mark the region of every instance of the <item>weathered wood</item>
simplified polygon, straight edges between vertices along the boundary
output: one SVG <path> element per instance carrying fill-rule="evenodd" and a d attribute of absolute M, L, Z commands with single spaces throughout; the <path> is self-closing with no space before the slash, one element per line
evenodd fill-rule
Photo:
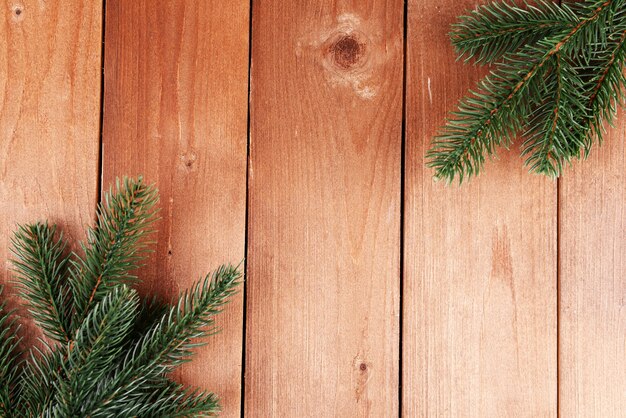
<path fill-rule="evenodd" d="M 249 170 L 249 248 L 245 404 L 246 415 L 262 417 L 349 416 L 393 416 L 398 414 L 399 276 L 401 126 L 403 41 L 402 37 L 403 1 L 295 2 L 271 0 L 254 3 L 251 94 L 251 158 Z"/>
<path fill-rule="evenodd" d="M 103 156 L 103 185 L 107 187 L 116 176 L 143 174 L 150 181 L 156 182 L 161 194 L 161 220 L 158 224 L 157 249 L 148 266 L 139 272 L 144 281 L 143 291 L 171 297 L 223 262 L 239 263 L 244 256 L 246 188 L 248 47 L 249 1 L 239 0 L 226 2 L 197 0 L 139 1 L 109 0 L 106 4 L 105 83 Z M 239 416 L 241 397 L 241 380 L 243 316 L 242 292 L 217 320 L 223 331 L 209 340 L 209 345 L 198 349 L 193 362 L 185 366 L 176 376 L 184 383 L 215 391 L 222 398 L 223 416 Z"/>
<path fill-rule="evenodd" d="M 432 171 L 424 167 L 424 156 L 447 113 L 483 73 L 474 67 L 455 62 L 455 55 L 447 36 L 449 26 L 459 14 L 474 7 L 478 2 L 467 0 L 409 0 L 408 16 L 407 124 L 403 317 L 403 415 L 409 417 L 556 416 L 557 388 L 556 282 L 556 182 L 528 174 L 517 149 L 499 152 L 499 158 L 487 164 L 483 174 L 460 187 L 432 182 Z"/>
<path fill-rule="evenodd" d="M 101 1 L 75 1 L 71 7 L 59 0 L 40 1 L 25 0 L 21 2 L 3 2 L 0 6 L 0 234 L 2 241 L 0 248 L 1 271 L 0 282 L 8 283 L 9 279 L 10 240 L 17 224 L 47 219 L 53 223 L 57 223 L 69 239 L 83 239 L 83 229 L 93 218 L 97 195 L 99 137 L 102 7 Z M 29 328 L 28 337 L 34 340 L 34 328 Z"/>
<path fill-rule="evenodd" d="M 601 147 L 594 147 L 588 160 L 574 164 L 574 168 L 568 170 L 560 181 L 559 230 L 560 249 L 559 370 L 559 408 L 561 417 L 623 417 L 626 412 L 626 178 L 626 114 L 622 110 L 618 117 L 618 125 L 607 134 Z"/>

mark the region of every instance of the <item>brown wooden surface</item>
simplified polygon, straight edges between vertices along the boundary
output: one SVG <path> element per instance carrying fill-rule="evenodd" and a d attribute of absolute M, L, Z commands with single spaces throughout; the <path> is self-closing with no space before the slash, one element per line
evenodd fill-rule
<path fill-rule="evenodd" d="M 70 238 L 83 238 L 83 227 L 92 221 L 100 174 L 104 188 L 117 176 L 143 174 L 158 185 L 162 197 L 157 250 L 142 276 L 146 281 L 141 290 L 170 298 L 222 262 L 239 262 L 248 248 L 247 308 L 241 293 L 218 320 L 223 329 L 175 378 L 221 395 L 226 417 L 239 416 L 243 397 L 246 417 L 341 416 L 470 417 L 622 417 L 626 408 L 626 115 L 621 111 L 617 125 L 586 162 L 574 164 L 559 182 L 527 174 L 516 147 L 488 163 L 481 177 L 459 188 L 431 181 L 432 171 L 424 167 L 424 156 L 438 125 L 484 71 L 457 62 L 446 35 L 456 16 L 474 7 L 480 0 L 408 0 L 405 173 L 401 173 L 403 82 L 403 0 L 254 1 L 251 18 L 249 0 L 106 0 L 105 37 L 102 45 L 103 1 L 22 0 L 0 2 L 0 231 L 1 283 L 7 283 L 9 240 L 16 223 L 46 219 L 59 223 Z M 253 19 L 251 87 L 248 91 L 249 23 Z M 104 51 L 104 109 L 100 105 L 102 47 Z M 247 151 L 248 92 L 251 99 L 251 139 Z M 403 292 L 400 281 L 400 254 L 404 261 Z M 404 210 L 401 214 L 401 175 L 404 179 Z M 29 324 L 27 339 L 37 337 Z"/>
<path fill-rule="evenodd" d="M 161 194 L 161 220 L 158 226 L 158 245 L 152 261 L 140 274 L 144 281 L 143 290 L 166 297 L 174 296 L 223 262 L 239 263 L 244 257 L 246 186 L 246 156 L 249 1 L 210 2 L 202 0 L 138 1 L 109 0 L 106 4 L 105 83 L 103 147 L 103 183 L 106 187 L 116 176 L 143 174 L 149 181 L 156 182 Z M 219 393 L 225 417 L 238 417 L 241 400 L 241 379 L 243 316 L 242 292 L 217 320 L 223 331 L 209 340 L 209 345 L 198 350 L 193 362 L 185 366 L 177 376 L 180 381 Z"/>
<path fill-rule="evenodd" d="M 455 55 L 447 36 L 449 25 L 457 16 L 479 3 L 469 0 L 410 0 L 409 4 L 407 94 L 407 124 L 403 317 L 403 415 L 407 417 L 543 417 L 556 416 L 557 391 L 556 202 L 556 181 L 527 174 L 515 146 L 511 152 L 500 151 L 498 160 L 487 164 L 482 175 L 461 187 L 432 182 L 432 171 L 424 167 L 424 154 L 447 113 L 482 74 L 475 67 L 455 62 Z"/>
<path fill-rule="evenodd" d="M 101 1 L 76 1 L 70 9 L 59 0 L 39 1 L 27 0 L 19 2 L 3 1 L 0 5 L 0 257 L 2 264 L 0 283 L 9 282 L 10 241 L 17 223 L 25 223 L 48 219 L 52 223 L 59 223 L 66 236 L 71 239 L 84 238 L 83 228 L 92 221 L 97 195 L 99 136 L 102 9 Z M 27 337 L 32 343 L 34 334 Z M 28 327 L 29 334 L 35 329 Z M 9 291 L 3 297 L 12 295 Z"/>
<path fill-rule="evenodd" d="M 616 129 L 611 129 L 602 146 L 594 148 L 588 160 L 577 164 L 561 179 L 559 212 L 560 218 L 560 270 L 559 401 L 560 417 L 623 417 L 626 413 L 626 144 L 626 114 L 621 111 Z"/>
<path fill-rule="evenodd" d="M 355 416 L 393 416 L 398 414 L 399 326 L 400 186 L 402 79 L 402 1 L 315 2 L 270 0 L 254 2 L 251 93 L 251 147 L 249 187 L 249 249 L 245 405 L 246 415 L 256 417 Z"/>

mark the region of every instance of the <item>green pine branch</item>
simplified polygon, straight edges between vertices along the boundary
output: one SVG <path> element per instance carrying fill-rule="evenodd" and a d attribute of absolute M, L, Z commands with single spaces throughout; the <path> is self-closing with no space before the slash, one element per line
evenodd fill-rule
<path fill-rule="evenodd" d="M 524 136 L 527 138 L 523 145 L 522 155 L 528 156 L 526 163 L 532 171 L 556 176 L 560 175 L 563 168 L 563 160 L 568 161 L 578 154 L 583 145 L 581 132 L 582 127 L 576 119 L 576 115 L 586 115 L 586 109 L 582 105 L 584 101 L 584 83 L 569 62 L 564 60 L 561 53 L 556 53 L 550 63 L 550 71 L 545 80 L 545 89 L 553 93 L 544 97 L 544 101 L 535 108 L 529 119 L 527 130 Z"/>
<path fill-rule="evenodd" d="M 435 177 L 451 182 L 456 178 L 462 181 L 481 172 L 486 159 L 494 155 L 500 146 L 508 147 L 520 133 L 525 137 L 522 152 L 531 171 L 554 177 L 561 174 L 565 163 L 587 155 L 595 137 L 600 142 L 604 121 L 613 121 L 617 102 L 623 101 L 626 27 L 626 0 L 593 0 L 567 6 L 542 0 L 535 6 L 520 7 L 508 1 L 481 6 L 454 25 L 451 38 L 459 56 L 481 63 L 496 63 L 490 74 L 479 83 L 477 89 L 461 100 L 427 153 L 427 165 L 435 169 Z"/>
<path fill-rule="evenodd" d="M 617 112 L 617 103 L 624 103 L 624 88 L 626 84 L 626 78 L 623 71 L 626 60 L 626 9 L 622 9 L 616 16 L 616 23 L 614 31 L 609 37 L 608 42 L 609 49 L 597 48 L 592 61 L 598 65 L 598 70 L 590 77 L 587 94 L 589 114 L 583 115 L 581 123 L 584 129 L 585 155 L 588 155 L 594 137 L 597 137 L 598 141 L 602 142 L 605 121 L 612 124 Z"/>
<path fill-rule="evenodd" d="M 507 54 L 516 52 L 524 46 L 535 44 L 543 38 L 561 33 L 574 27 L 578 20 L 576 13 L 566 5 L 560 7 L 557 3 L 547 0 L 540 0 L 534 5 L 529 5 L 524 2 L 524 9 L 512 2 L 507 0 L 502 2 L 479 6 L 468 15 L 461 16 L 458 22 L 452 25 L 451 40 L 459 58 L 475 59 L 477 63 L 492 63 L 503 58 Z"/>
<path fill-rule="evenodd" d="M 135 181 L 127 179 L 121 183 L 117 180 L 115 191 L 110 189 L 104 196 L 104 201 L 98 208 L 96 226 L 88 230 L 88 244 L 82 247 L 85 255 L 74 260 L 70 280 L 79 324 L 85 318 L 91 308 L 112 288 L 121 284 L 132 284 L 137 279 L 131 272 L 137 269 L 146 255 L 149 243 L 141 239 L 151 232 L 149 228 L 156 219 L 155 205 L 158 200 L 156 189 L 145 183 L 141 177 Z"/>
<path fill-rule="evenodd" d="M 140 390 L 133 391 L 132 396 L 127 396 L 120 400 L 116 399 L 111 401 L 105 409 L 111 413 L 117 413 L 123 409 L 123 413 L 136 417 L 152 418 L 157 417 L 203 417 L 217 415 L 220 411 L 219 401 L 215 394 L 208 392 L 187 389 L 182 385 L 163 377 L 159 377 L 142 386 Z M 94 416 L 107 416 L 96 409 Z"/>
<path fill-rule="evenodd" d="M 431 148 L 428 152 L 429 166 L 435 168 L 437 177 L 452 181 L 456 175 L 461 182 L 465 176 L 471 176 L 479 173 L 485 161 L 485 157 L 493 155 L 498 147 L 502 145 L 508 147 L 516 134 L 522 129 L 524 119 L 530 115 L 532 103 L 538 103 L 545 88 L 544 76 L 548 68 L 546 64 L 554 54 L 546 54 L 534 47 L 529 47 L 523 51 L 506 58 L 492 74 L 479 83 L 478 89 L 460 102 L 458 110 L 454 112 L 443 132 L 434 140 Z"/>
<path fill-rule="evenodd" d="M 188 361 L 193 349 L 202 344 L 191 340 L 208 337 L 216 332 L 214 319 L 233 292 L 240 280 L 241 274 L 235 266 L 222 266 L 212 274 L 194 285 L 191 289 L 180 296 L 177 303 L 169 308 L 147 333 L 128 349 L 128 354 L 107 383 L 112 390 L 101 392 L 99 397 L 92 399 L 95 417 L 99 407 L 116 409 L 118 404 L 123 405 L 138 396 L 142 395 L 141 387 L 157 379 L 165 373 L 171 372 L 175 368 Z"/>
<path fill-rule="evenodd" d="M 19 345 L 21 340 L 18 334 L 19 327 L 16 323 L 16 318 L 13 311 L 7 311 L 5 303 L 0 303 L 0 404 L 0 416 L 5 417 L 9 417 L 13 416 L 17 404 L 18 382 L 20 362 L 19 355 Z M 0 285 L 0 295 L 2 295 L 3 288 Z"/>
<path fill-rule="evenodd" d="M 21 296 L 27 301 L 30 313 L 47 336 L 59 342 L 65 343 L 71 339 L 71 315 L 73 308 L 67 276 L 68 258 L 65 254 L 66 244 L 62 236 L 56 237 L 56 227 L 40 223 L 32 225 L 19 226 L 12 241 L 13 251 L 17 258 L 13 264 L 21 292 Z"/>
<path fill-rule="evenodd" d="M 20 391 L 19 402 L 17 406 L 18 411 L 17 416 L 24 417 L 35 417 L 50 416 L 50 411 L 53 407 L 53 401 L 56 395 L 56 387 L 65 379 L 64 366 L 66 359 L 64 351 L 58 348 L 47 347 L 43 350 L 37 347 L 33 347 L 29 353 L 29 358 L 22 369 L 19 377 Z"/>
<path fill-rule="evenodd" d="M 14 316 L 0 304 L 0 387 L 0 417 L 35 417 L 199 417 L 213 415 L 220 411 L 216 394 L 187 388 L 166 378 L 166 374 L 190 359 L 194 348 L 202 343 L 196 340 L 216 333 L 215 318 L 234 291 L 241 278 L 238 268 L 225 265 L 181 295 L 174 305 L 161 303 L 154 299 L 140 300 L 136 291 L 128 287 L 138 279 L 132 273 L 144 258 L 148 248 L 145 239 L 155 219 L 156 190 L 139 178 L 117 182 L 116 189 L 109 192 L 98 210 L 96 226 L 89 230 L 83 256 L 65 253 L 66 243 L 53 226 L 41 223 L 19 227 L 13 240 L 14 264 L 22 295 L 32 315 L 51 341 L 42 340 L 42 346 L 32 348 L 25 361 L 20 361 L 18 329 Z"/>
<path fill-rule="evenodd" d="M 139 404 L 145 406 L 141 409 L 138 408 L 137 415 L 139 417 L 151 418 L 156 417 L 170 418 L 179 417 L 204 417 L 213 416 L 220 412 L 220 407 L 217 397 L 212 393 L 195 390 L 191 391 L 184 388 L 184 386 L 166 379 L 163 379 L 158 385 L 160 389 L 150 393 L 145 401 Z"/>
<path fill-rule="evenodd" d="M 156 367 L 154 373 L 158 375 L 167 372 L 187 361 L 191 353 L 192 348 L 198 346 L 198 343 L 190 343 L 191 339 L 202 338 L 212 335 L 217 331 L 215 327 L 215 316 L 221 312 L 223 306 L 232 295 L 241 278 L 238 268 L 231 265 L 223 265 L 211 275 L 207 275 L 204 279 L 194 284 L 191 289 L 179 296 L 177 303 L 164 312 L 161 318 L 131 350 L 140 354 L 134 359 L 146 359 L 151 366 Z M 124 369 L 133 370 L 134 358 L 128 357 L 124 364 Z"/>
<path fill-rule="evenodd" d="M 99 383 L 112 371 L 123 352 L 128 335 L 132 328 L 136 319 L 139 303 L 137 292 L 122 285 L 111 290 L 101 301 L 96 304 L 78 330 L 74 341 L 67 345 L 64 366 L 64 379 L 58 384 L 56 400 L 56 407 L 53 415 L 62 416 L 89 416 L 82 408 L 92 396 Z"/>

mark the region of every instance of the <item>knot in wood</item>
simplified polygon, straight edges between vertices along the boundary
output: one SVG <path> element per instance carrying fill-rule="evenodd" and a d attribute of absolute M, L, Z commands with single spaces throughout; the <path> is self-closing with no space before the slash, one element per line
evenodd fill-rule
<path fill-rule="evenodd" d="M 194 149 L 190 149 L 189 151 L 182 154 L 181 153 L 179 157 L 182 164 L 187 170 L 192 170 L 195 168 L 195 164 L 198 157 L 196 152 Z"/>
<path fill-rule="evenodd" d="M 358 39 L 354 34 L 343 34 L 330 44 L 328 52 L 332 60 L 337 67 L 347 70 L 358 66 L 362 61 L 365 54 L 365 44 Z"/>
<path fill-rule="evenodd" d="M 23 20 L 24 16 L 23 11 L 24 13 L 24 6 L 21 4 L 14 4 L 12 7 L 13 16 L 13 20 L 15 21 L 19 21 Z"/>

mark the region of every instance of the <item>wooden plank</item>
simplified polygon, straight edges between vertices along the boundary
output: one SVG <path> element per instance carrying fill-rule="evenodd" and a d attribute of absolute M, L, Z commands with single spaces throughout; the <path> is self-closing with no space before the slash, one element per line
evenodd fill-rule
<path fill-rule="evenodd" d="M 156 253 L 140 274 L 145 281 L 142 290 L 169 297 L 187 288 L 207 272 L 223 262 L 239 263 L 244 256 L 246 188 L 248 48 L 249 1 L 239 0 L 226 2 L 201 0 L 135 1 L 110 0 L 106 4 L 105 82 L 103 157 L 103 183 L 106 187 L 117 176 L 143 174 L 150 181 L 156 182 L 161 194 L 162 219 L 158 226 Z M 241 386 L 243 297 L 241 292 L 218 319 L 223 332 L 210 339 L 208 346 L 198 349 L 193 362 L 185 366 L 177 376 L 183 383 L 214 391 L 221 397 L 225 417 L 240 416 Z"/>
<path fill-rule="evenodd" d="M 499 152 L 499 158 L 487 164 L 482 175 L 461 187 L 432 182 L 432 170 L 425 168 L 424 156 L 439 125 L 443 123 L 446 114 L 483 73 L 471 66 L 457 63 L 446 33 L 456 16 L 476 6 L 474 0 L 410 0 L 408 4 L 407 138 L 406 159 L 404 281 L 403 304 L 403 415 L 408 417 L 455 416 L 466 417 L 511 416 L 556 417 L 557 390 L 556 279 L 556 182 L 528 174 L 517 149 Z"/>
<path fill-rule="evenodd" d="M 251 151 L 249 171 L 249 256 L 246 348 L 245 415 L 262 417 L 281 416 L 393 416 L 398 413 L 399 345 L 399 267 L 403 4 L 402 0 L 345 2 L 327 0 L 315 2 L 255 1 L 253 11 Z"/>
<path fill-rule="evenodd" d="M 624 185 L 626 181 L 626 114 L 621 110 L 616 128 L 610 131 L 601 147 L 595 147 L 587 161 L 578 163 L 563 176 L 560 183 L 559 228 L 560 253 L 559 360 L 559 401 L 560 417 L 623 417 L 626 409 L 626 190 Z"/>
<path fill-rule="evenodd" d="M 93 218 L 97 195 L 100 101 L 102 1 L 75 1 L 70 8 L 60 0 L 39 1 L 25 0 L 20 2 L 3 2 L 0 6 L 0 236 L 1 282 L 8 283 L 9 275 L 10 241 L 17 223 L 33 222 L 46 219 L 59 225 L 69 239 L 83 239 L 83 229 Z M 32 341 L 38 335 L 30 326 L 27 333 Z"/>

